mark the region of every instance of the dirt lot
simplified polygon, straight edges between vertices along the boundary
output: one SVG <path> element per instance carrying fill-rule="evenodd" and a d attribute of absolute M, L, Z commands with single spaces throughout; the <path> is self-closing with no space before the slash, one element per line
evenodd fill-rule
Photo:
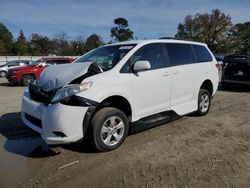
<path fill-rule="evenodd" d="M 218 91 L 213 101 L 210 113 L 203 117 L 186 116 L 181 119 L 128 137 L 122 146 L 115 151 L 104 153 L 94 153 L 87 145 L 79 144 L 57 147 L 50 150 L 42 142 L 37 134 L 25 127 L 20 121 L 21 95 L 25 88 L 19 87 L 10 87 L 6 84 L 4 79 L 0 79 L 0 136 L 1 140 L 0 159 L 0 187 L 12 186 L 29 187 L 80 187 L 177 187 L 250 187 L 250 91 Z M 75 161 L 75 163 L 62 169 L 57 168 Z M 19 169 L 20 173 L 12 174 Z M 11 181 L 7 181 L 11 174 Z M 26 171 L 25 175 L 21 172 Z M 8 146 L 9 142 L 13 144 Z"/>

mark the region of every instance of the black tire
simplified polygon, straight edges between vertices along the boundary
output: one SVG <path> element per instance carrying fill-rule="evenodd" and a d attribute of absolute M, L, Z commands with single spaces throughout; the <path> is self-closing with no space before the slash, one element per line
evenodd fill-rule
<path fill-rule="evenodd" d="M 95 149 L 102 152 L 107 151 L 113 150 L 119 147 L 124 141 L 127 135 L 128 135 L 129 125 L 128 119 L 126 115 L 121 110 L 111 107 L 105 107 L 96 112 L 91 121 L 89 136 L 90 142 Z M 116 118 L 114 122 L 116 122 L 118 118 L 118 123 L 122 121 L 124 125 L 123 129 L 116 129 L 114 125 L 114 127 L 112 131 L 105 133 L 102 132 L 102 130 L 107 128 L 109 122 L 110 126 L 111 124 L 111 120 L 109 119 Z M 109 135 L 110 137 L 110 142 L 106 142 L 111 144 L 113 142 L 114 145 L 110 145 L 106 144 L 104 139 L 106 136 L 106 140 L 108 140 Z M 119 142 L 115 143 L 116 141 L 116 137 L 112 135 L 114 135 L 114 134 L 118 135 L 119 134 L 123 135 L 119 137 Z M 113 139 L 115 141 L 112 141 L 112 137 Z"/>
<path fill-rule="evenodd" d="M 28 86 L 29 84 L 34 82 L 35 78 L 35 76 L 31 74 L 27 74 L 23 76 L 22 79 L 22 83 L 24 86 Z"/>
<path fill-rule="evenodd" d="M 0 77 L 5 78 L 7 76 L 7 72 L 5 71 L 0 71 Z"/>
<path fill-rule="evenodd" d="M 200 89 L 198 97 L 198 109 L 196 113 L 198 116 L 202 116 L 206 115 L 209 111 L 211 103 L 211 95 L 208 90 L 204 89 Z M 207 102 L 207 103 L 205 102 L 206 100 Z"/>

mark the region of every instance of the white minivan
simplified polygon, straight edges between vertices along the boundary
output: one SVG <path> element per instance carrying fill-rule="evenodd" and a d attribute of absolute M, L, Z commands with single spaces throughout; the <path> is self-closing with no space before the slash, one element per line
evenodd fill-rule
<path fill-rule="evenodd" d="M 205 115 L 209 110 L 212 97 L 218 88 L 218 70 L 216 66 L 216 60 L 206 44 L 196 42 L 168 39 L 160 39 L 156 40 L 130 41 L 103 46 L 93 50 L 79 58 L 72 64 L 48 67 L 34 83 L 29 85 L 28 89 L 24 92 L 22 102 L 22 119 L 26 125 L 38 132 L 47 144 L 61 144 L 81 141 L 86 136 L 97 150 L 106 151 L 114 149 L 121 145 L 128 134 L 168 122 L 189 113 L 195 112 L 199 115 Z"/>

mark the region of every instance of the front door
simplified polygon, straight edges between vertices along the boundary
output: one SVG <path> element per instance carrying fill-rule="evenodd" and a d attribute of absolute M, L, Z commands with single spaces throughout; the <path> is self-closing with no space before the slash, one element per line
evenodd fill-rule
<path fill-rule="evenodd" d="M 132 95 L 136 118 L 139 119 L 160 112 L 165 111 L 170 109 L 171 87 L 171 80 L 170 69 L 172 68 L 167 66 L 165 53 L 165 49 L 164 44 L 149 44 L 140 48 L 130 59 L 130 65 L 133 65 L 136 61 L 143 60 L 149 61 L 151 68 L 150 70 L 143 71 L 135 73 L 131 73 L 130 76 L 132 84 Z"/>

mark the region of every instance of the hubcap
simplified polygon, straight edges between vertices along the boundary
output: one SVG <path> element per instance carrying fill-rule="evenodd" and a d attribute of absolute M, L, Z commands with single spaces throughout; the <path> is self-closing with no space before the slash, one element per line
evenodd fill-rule
<path fill-rule="evenodd" d="M 26 84 L 29 84 L 33 82 L 33 78 L 29 76 L 25 78 L 24 81 Z"/>
<path fill-rule="evenodd" d="M 121 138 L 122 139 L 124 132 L 124 123 L 120 117 L 116 116 L 111 116 L 113 117 L 108 118 L 102 126 L 101 133 L 101 138 L 104 144 L 108 146 L 113 146 L 120 142 Z"/>
<path fill-rule="evenodd" d="M 5 72 L 1 72 L 0 75 L 0 77 L 5 77 L 6 75 L 6 73 Z"/>
<path fill-rule="evenodd" d="M 208 95 L 205 93 L 201 96 L 200 106 L 199 104 L 201 112 L 203 112 L 203 113 L 207 111 L 209 107 L 209 103 L 210 103 Z"/>

